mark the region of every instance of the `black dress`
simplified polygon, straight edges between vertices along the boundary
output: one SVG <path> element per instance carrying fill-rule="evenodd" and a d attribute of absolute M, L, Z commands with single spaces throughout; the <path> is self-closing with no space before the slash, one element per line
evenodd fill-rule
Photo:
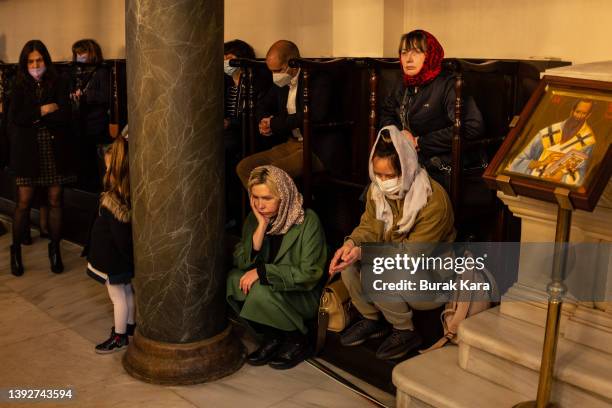
<path fill-rule="evenodd" d="M 8 117 L 8 130 L 10 137 L 10 167 L 16 177 L 16 185 L 21 186 L 43 186 L 62 185 L 76 181 L 76 177 L 71 169 L 72 158 L 71 151 L 71 141 L 69 129 L 70 113 L 68 101 L 67 81 L 61 77 L 55 78 L 51 83 L 34 81 L 30 76 L 21 82 L 17 84 L 12 92 Z M 40 106 L 56 102 L 59 109 L 44 116 L 40 116 Z"/>

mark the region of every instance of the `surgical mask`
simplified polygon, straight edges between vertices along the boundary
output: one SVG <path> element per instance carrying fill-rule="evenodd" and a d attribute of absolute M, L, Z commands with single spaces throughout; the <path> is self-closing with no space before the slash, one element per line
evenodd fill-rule
<path fill-rule="evenodd" d="M 233 74 L 240 68 L 238 67 L 234 67 L 230 66 L 230 60 L 224 60 L 224 73 L 229 76 L 233 76 Z"/>
<path fill-rule="evenodd" d="M 383 181 L 378 177 L 376 175 L 376 181 L 378 185 L 382 192 L 386 195 L 394 195 L 398 193 L 400 188 L 400 179 L 401 178 L 397 177 Z"/>
<path fill-rule="evenodd" d="M 292 78 L 288 73 L 284 72 L 285 73 L 273 73 L 272 75 L 274 84 L 279 87 L 283 87 L 289 85 L 291 82 Z"/>
<path fill-rule="evenodd" d="M 46 67 L 42 66 L 44 67 L 34 68 L 28 68 L 28 71 L 31 76 L 37 81 L 41 81 L 40 80 L 45 72 L 46 71 Z"/>
<path fill-rule="evenodd" d="M 77 55 L 76 58 L 76 62 L 81 63 L 87 63 L 87 59 L 88 59 L 87 55 Z"/>

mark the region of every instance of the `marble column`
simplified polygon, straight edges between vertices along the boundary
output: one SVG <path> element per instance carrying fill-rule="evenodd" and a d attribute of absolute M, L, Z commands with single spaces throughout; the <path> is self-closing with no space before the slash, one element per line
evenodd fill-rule
<path fill-rule="evenodd" d="M 150 382 L 165 384 L 191 384 L 216 379 L 236 371 L 244 362 L 244 349 L 236 336 L 232 336 L 226 315 L 222 241 L 224 216 L 222 112 L 223 108 L 223 0 L 126 0 L 126 27 L 130 161 L 136 277 L 134 281 L 138 314 L 138 330 L 123 359 L 124 368 L 134 377 Z"/>

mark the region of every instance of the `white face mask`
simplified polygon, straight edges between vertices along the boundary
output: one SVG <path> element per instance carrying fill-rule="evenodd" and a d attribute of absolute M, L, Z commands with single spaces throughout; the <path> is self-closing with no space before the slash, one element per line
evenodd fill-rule
<path fill-rule="evenodd" d="M 87 63 L 88 61 L 88 55 L 86 54 L 80 54 L 82 55 L 77 54 L 76 57 L 76 62 L 81 63 Z"/>
<path fill-rule="evenodd" d="M 229 76 L 233 76 L 233 74 L 240 68 L 238 67 L 234 67 L 230 66 L 230 60 L 224 60 L 224 73 Z"/>
<path fill-rule="evenodd" d="M 378 185 L 382 192 L 386 195 L 394 195 L 398 193 L 400 188 L 400 179 L 401 178 L 397 177 L 383 181 L 379 177 L 375 176 Z"/>
<path fill-rule="evenodd" d="M 31 76 L 37 81 L 40 81 L 42 77 L 46 70 L 46 67 L 42 66 L 44 67 L 34 68 L 28 68 L 28 71 Z"/>
<path fill-rule="evenodd" d="M 285 73 L 273 73 L 272 75 L 274 84 L 279 87 L 283 87 L 289 85 L 292 79 L 292 78 L 288 73 L 284 72 Z"/>

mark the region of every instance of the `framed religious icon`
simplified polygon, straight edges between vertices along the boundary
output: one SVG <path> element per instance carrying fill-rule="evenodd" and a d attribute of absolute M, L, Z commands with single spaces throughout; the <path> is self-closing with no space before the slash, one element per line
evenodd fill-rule
<path fill-rule="evenodd" d="M 574 208 L 592 211 L 609 180 L 612 172 L 612 83 L 570 78 L 545 76 L 523 110 L 516 125 L 508 135 L 483 175 L 489 187 L 509 193 L 555 202 L 559 200 L 559 192 L 564 192 Z"/>

